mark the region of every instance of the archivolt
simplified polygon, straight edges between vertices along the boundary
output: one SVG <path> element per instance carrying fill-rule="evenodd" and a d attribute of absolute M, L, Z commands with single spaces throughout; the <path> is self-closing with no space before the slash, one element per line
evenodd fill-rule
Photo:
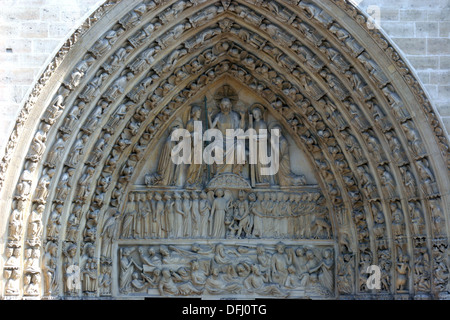
<path fill-rule="evenodd" d="M 102 255 L 102 243 L 108 240 L 103 232 L 105 222 L 110 223 L 142 166 L 142 162 L 180 110 L 204 94 L 218 80 L 245 86 L 260 96 L 263 103 L 310 157 L 331 214 L 335 239 L 338 243 L 337 262 L 337 294 L 341 296 L 370 294 L 364 284 L 366 264 L 380 264 L 386 279 L 383 294 L 401 294 L 395 284 L 399 272 L 388 263 L 394 261 L 410 264 L 408 291 L 410 295 L 438 297 L 445 290 L 440 272 L 446 269 L 447 219 L 449 203 L 448 144 L 435 112 L 406 64 L 381 32 L 368 29 L 365 16 L 343 0 L 309 2 L 305 1 L 193 1 L 131 1 L 105 4 L 90 17 L 89 23 L 72 36 L 41 79 L 19 118 L 3 163 L 2 214 L 5 233 L 4 296 L 51 296 L 64 294 L 64 288 L 44 281 L 35 292 L 29 289 L 26 279 L 45 271 L 50 260 L 56 263 L 55 283 L 61 284 L 67 260 L 79 261 L 88 247 L 94 246 L 99 257 L 99 275 L 111 266 L 111 257 Z"/>

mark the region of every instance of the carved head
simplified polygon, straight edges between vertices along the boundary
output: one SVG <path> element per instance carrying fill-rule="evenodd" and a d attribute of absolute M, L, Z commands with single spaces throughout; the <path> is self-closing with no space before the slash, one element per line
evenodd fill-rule
<path fill-rule="evenodd" d="M 5 254 L 7 258 L 10 258 L 11 257 L 13 252 L 13 248 L 11 247 L 7 247 L 5 250 Z"/>
<path fill-rule="evenodd" d="M 162 199 L 161 195 L 159 193 L 155 193 L 154 196 L 155 200 L 159 201 L 160 200 Z"/>
<path fill-rule="evenodd" d="M 230 99 L 228 98 L 223 98 L 220 103 L 220 109 L 222 113 L 227 114 L 231 111 L 232 105 L 232 103 Z"/>
<path fill-rule="evenodd" d="M 161 273 L 163 277 L 163 278 L 167 279 L 171 277 L 170 271 L 169 270 L 165 268 L 166 269 L 163 269 Z"/>
<path fill-rule="evenodd" d="M 218 197 L 223 197 L 224 193 L 225 192 L 221 189 L 217 189 L 215 195 Z"/>
<path fill-rule="evenodd" d="M 252 116 L 253 114 L 254 119 L 258 121 L 259 120 L 262 118 L 262 112 L 260 108 L 258 107 L 254 107 L 252 111 Z"/>
<path fill-rule="evenodd" d="M 32 253 L 32 249 L 31 248 L 27 248 L 25 251 L 25 258 L 30 258 Z"/>
<path fill-rule="evenodd" d="M 198 106 L 193 106 L 191 109 L 191 117 L 195 119 L 200 119 L 201 113 L 201 108 Z"/>
<path fill-rule="evenodd" d="M 306 249 L 303 247 L 298 247 L 295 251 L 297 257 L 303 257 L 305 255 Z"/>
<path fill-rule="evenodd" d="M 276 251 L 279 253 L 284 253 L 285 249 L 285 245 L 282 243 L 278 243 L 276 246 Z"/>

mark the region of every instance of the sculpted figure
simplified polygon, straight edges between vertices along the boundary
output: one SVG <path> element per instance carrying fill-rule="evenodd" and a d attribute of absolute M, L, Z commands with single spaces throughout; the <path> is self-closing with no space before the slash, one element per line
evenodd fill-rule
<path fill-rule="evenodd" d="M 245 194 L 243 190 L 242 189 L 239 193 L 239 200 L 238 200 L 236 205 L 238 213 L 237 217 L 236 214 L 234 218 L 234 219 L 238 221 L 238 229 L 236 235 L 236 237 L 240 238 L 243 232 L 245 236 L 251 234 L 252 224 L 250 212 L 249 207 L 249 201 L 245 198 Z"/>
<path fill-rule="evenodd" d="M 398 259 L 398 261 L 396 267 L 397 275 L 396 286 L 396 290 L 400 292 L 407 290 L 408 275 L 410 270 L 409 263 L 409 258 L 407 255 L 400 252 Z"/>
<path fill-rule="evenodd" d="M 205 286 L 205 292 L 212 295 L 229 294 L 236 294 L 240 292 L 242 288 L 241 284 L 234 282 L 229 283 L 224 277 L 224 274 L 221 273 L 217 267 L 213 267 L 210 276 L 206 279 Z"/>
<path fill-rule="evenodd" d="M 370 74 L 372 79 L 377 83 L 380 88 L 381 88 L 386 85 L 389 81 L 389 80 L 380 67 L 375 61 L 373 61 L 369 54 L 367 52 L 363 52 L 362 54 L 358 56 L 358 59 L 363 65 Z"/>
<path fill-rule="evenodd" d="M 4 265 L 5 268 L 12 268 L 14 269 L 19 267 L 19 260 L 20 252 L 19 248 L 17 248 L 7 247 L 5 250 L 6 261 Z"/>
<path fill-rule="evenodd" d="M 267 130 L 267 123 L 264 121 L 262 112 L 261 108 L 258 104 L 256 107 L 255 105 L 251 111 L 251 113 L 252 119 L 250 125 L 251 128 L 255 129 L 258 135 L 262 135 L 262 130 Z M 260 161 L 256 161 L 258 162 L 254 165 L 254 169 L 255 181 L 257 183 L 267 183 L 268 181 L 268 177 L 264 175 L 261 174 L 261 170 L 263 166 Z"/>
<path fill-rule="evenodd" d="M 288 140 L 282 135 L 282 131 L 281 126 L 275 125 L 271 130 L 278 129 L 280 134 L 279 141 L 279 168 L 278 172 L 275 176 L 275 182 L 281 186 L 292 186 L 305 185 L 306 183 L 305 177 L 302 175 L 298 175 L 294 174 L 291 170 L 290 163 L 290 157 Z"/>
<path fill-rule="evenodd" d="M 402 127 L 408 140 L 408 143 L 411 150 L 414 154 L 418 157 L 422 156 L 426 154 L 426 150 L 424 146 L 423 141 L 413 122 L 409 120 L 403 123 L 402 122 Z"/>
<path fill-rule="evenodd" d="M 337 23 L 333 23 L 329 29 L 337 38 L 339 40 L 345 44 L 347 48 L 346 47 L 346 51 L 350 52 L 352 56 L 356 57 L 364 51 L 364 47 L 359 44 L 349 33 L 348 31 L 343 28 Z"/>
<path fill-rule="evenodd" d="M 19 270 L 15 269 L 9 270 L 11 269 L 5 269 L 4 272 L 4 278 L 8 280 L 7 281 L 5 285 L 5 294 L 8 295 L 18 295 L 19 293 L 19 286 L 20 274 Z"/>
<path fill-rule="evenodd" d="M 252 215 L 253 219 L 253 225 L 252 236 L 255 237 L 261 237 L 263 234 L 264 229 L 263 222 L 263 216 L 262 218 L 263 212 L 262 205 L 261 201 L 263 200 L 263 194 L 259 193 L 257 198 L 254 193 L 253 193 L 249 195 L 250 207 L 249 209 Z"/>
<path fill-rule="evenodd" d="M 216 173 L 233 172 L 234 168 L 232 164 L 227 164 L 226 157 L 227 159 L 226 144 L 230 143 L 236 146 L 236 143 L 234 142 L 234 137 L 229 137 L 225 134 L 228 129 L 234 130 L 241 129 L 245 129 L 245 112 L 241 112 L 240 115 L 234 111 L 232 111 L 232 101 L 226 97 L 221 99 L 219 107 L 220 111 L 214 118 L 212 121 L 210 114 L 208 114 L 209 127 L 211 129 L 217 128 L 222 134 L 224 138 L 223 153 L 224 159 L 223 164 L 218 164 L 217 167 Z M 232 138 L 233 141 L 226 141 Z"/>
<path fill-rule="evenodd" d="M 101 56 L 111 49 L 111 48 L 117 40 L 124 30 L 123 29 L 119 29 L 118 31 L 113 30 L 109 30 L 102 39 L 100 39 L 93 45 L 89 51 L 97 58 Z"/>
<path fill-rule="evenodd" d="M 211 204 L 206 193 L 203 190 L 200 194 L 199 211 L 200 216 L 199 225 L 199 233 L 200 237 L 207 237 L 208 235 L 209 220 L 210 216 L 211 208 Z"/>
<path fill-rule="evenodd" d="M 436 179 L 429 166 L 429 161 L 425 158 L 422 159 L 417 161 L 416 162 L 418 169 L 419 176 L 422 181 L 422 183 L 421 187 L 425 194 L 430 195 L 437 193 L 436 191 L 435 183 Z"/>
<path fill-rule="evenodd" d="M 37 274 L 27 274 L 25 277 L 24 284 L 25 290 L 24 294 L 27 295 L 31 296 L 35 296 L 39 295 L 40 287 L 40 283 L 41 277 L 39 273 L 35 273 Z"/>
<path fill-rule="evenodd" d="M 15 196 L 19 199 L 24 200 L 30 195 L 31 190 L 31 186 L 33 179 L 33 173 L 37 166 L 37 162 L 35 162 L 27 161 L 26 166 L 28 167 L 23 172 L 20 178 L 20 182 L 18 183 L 16 188 L 17 192 L 17 196 Z"/>
<path fill-rule="evenodd" d="M 91 113 L 90 115 L 84 124 L 81 129 L 84 133 L 90 134 L 95 130 L 100 122 L 102 117 L 103 111 L 108 105 L 107 101 L 102 100 L 95 108 Z"/>
<path fill-rule="evenodd" d="M 108 101 L 112 102 L 119 98 L 121 94 L 125 91 L 127 84 L 134 76 L 134 74 L 130 72 L 122 76 L 115 80 L 111 86 L 107 89 L 103 95 Z"/>
<path fill-rule="evenodd" d="M 58 288 L 57 277 L 57 245 L 53 242 L 48 242 L 46 248 L 46 252 L 42 260 L 42 271 L 44 275 L 44 291 L 46 296 L 49 296 L 56 292 Z"/>
<path fill-rule="evenodd" d="M 325 11 L 314 4 L 303 0 L 298 3 L 298 6 L 306 12 L 309 19 L 314 19 L 321 23 L 322 24 L 327 27 L 328 26 L 333 22 L 333 18 L 327 13 Z"/>
<path fill-rule="evenodd" d="M 217 189 L 215 193 L 215 198 L 212 205 L 210 219 L 210 234 L 212 238 L 224 238 L 226 233 L 225 222 L 225 218 L 226 212 L 229 208 L 231 202 L 229 197 L 225 195 L 223 189 Z"/>
<path fill-rule="evenodd" d="M 132 193 L 130 193 L 128 197 L 128 201 L 126 206 L 126 210 L 124 215 L 122 219 L 122 226 L 121 237 L 126 239 L 128 238 L 132 238 L 133 236 L 133 229 L 135 216 L 137 215 L 136 209 L 136 205 L 134 201 L 136 196 Z"/>
<path fill-rule="evenodd" d="M 392 155 L 394 159 L 397 164 L 403 164 L 407 162 L 407 158 L 405 154 L 401 143 L 394 132 L 393 131 L 389 131 L 385 134 L 392 152 Z"/>
<path fill-rule="evenodd" d="M 112 256 L 112 247 L 114 236 L 115 231 L 117 227 L 117 220 L 119 213 L 119 211 L 112 211 L 111 215 L 106 221 L 103 225 L 102 234 L 101 232 L 102 242 L 102 249 L 101 253 L 103 257 L 111 258 Z"/>
<path fill-rule="evenodd" d="M 404 216 L 402 211 L 398 203 L 399 202 L 391 202 L 390 206 L 392 219 L 393 220 L 392 224 L 392 228 L 394 236 L 400 236 L 404 235 Z"/>
<path fill-rule="evenodd" d="M 163 197 L 165 203 L 164 212 L 165 218 L 166 232 L 166 236 L 170 238 L 174 237 L 174 221 L 175 217 L 174 208 L 174 204 L 175 204 L 171 197 L 169 193 L 165 193 Z"/>
<path fill-rule="evenodd" d="M 16 241 L 20 241 L 23 228 L 24 208 L 25 203 L 21 200 L 17 200 L 19 201 L 16 201 L 16 207 L 11 214 L 9 224 L 9 229 L 8 236 L 9 240 Z"/>
<path fill-rule="evenodd" d="M 155 209 L 153 213 L 153 227 L 155 231 L 156 229 L 156 236 L 160 238 L 164 238 L 166 235 L 166 222 L 164 214 L 164 200 L 163 202 L 162 197 L 159 193 L 155 193 L 154 195 L 155 203 Z"/>
<path fill-rule="evenodd" d="M 47 134 L 51 127 L 51 125 L 49 124 L 42 124 L 41 127 L 35 135 L 32 141 L 29 152 L 28 151 L 27 159 L 29 159 L 32 161 L 37 161 L 41 158 L 44 153 L 46 149 L 46 145 L 45 143 L 47 138 Z"/>
<path fill-rule="evenodd" d="M 87 103 L 92 101 L 98 94 L 101 87 L 103 83 L 109 75 L 105 72 L 104 72 L 92 79 L 92 81 L 87 84 L 83 91 L 79 94 L 79 98 L 83 100 L 83 101 Z"/>
<path fill-rule="evenodd" d="M 104 70 L 110 74 L 111 74 L 120 68 L 120 66 L 124 64 L 125 60 L 134 49 L 133 47 L 129 45 L 125 45 L 116 50 L 116 52 L 111 56 L 108 59 L 102 66 Z"/>
<path fill-rule="evenodd" d="M 254 293 L 259 295 L 278 296 L 289 296 L 286 292 L 280 289 L 279 285 L 269 284 L 267 282 L 267 275 L 263 275 L 260 269 L 260 265 L 255 264 L 251 266 L 251 272 L 249 276 L 245 279 L 243 283 L 246 290 L 250 293 Z"/>
<path fill-rule="evenodd" d="M 279 242 L 276 246 L 276 252 L 272 255 L 270 272 L 272 281 L 282 286 L 286 283 L 286 278 L 287 280 L 288 273 L 287 269 L 291 262 L 285 251 L 285 245 Z"/>
<path fill-rule="evenodd" d="M 407 194 L 408 198 L 415 198 L 417 195 L 417 185 L 416 180 L 414 176 L 410 170 L 410 166 L 406 165 L 399 168 L 402 174 L 403 180 Z"/>
<path fill-rule="evenodd" d="M 200 161 L 201 163 L 197 164 L 195 160 L 195 156 L 194 143 L 195 139 L 198 139 L 197 134 L 194 130 L 194 121 L 201 121 L 200 118 L 201 114 L 201 110 L 199 106 L 193 106 L 191 109 L 191 119 L 187 122 L 186 126 L 186 130 L 191 134 L 193 140 L 191 143 L 191 160 L 193 159 L 195 161 L 192 161 L 188 168 L 186 179 L 187 186 L 197 186 L 201 184 L 202 180 L 203 171 L 204 167 L 202 163 L 203 161 Z"/>
<path fill-rule="evenodd" d="M 49 167 L 53 168 L 60 162 L 62 154 L 67 144 L 67 140 L 69 139 L 70 135 L 68 134 L 62 134 L 58 139 L 53 145 L 51 149 L 48 153 L 45 164 Z"/>
<path fill-rule="evenodd" d="M 36 208 L 36 209 L 31 212 L 29 219 L 27 235 L 28 237 L 28 243 L 31 245 L 38 244 L 40 240 L 41 230 L 42 232 L 42 216 L 44 209 L 45 211 L 45 206 L 41 204 L 39 204 Z"/>
<path fill-rule="evenodd" d="M 119 22 L 125 30 L 126 30 L 138 24 L 142 16 L 147 10 L 147 5 L 143 3 L 137 6 L 131 11 L 130 11 L 124 16 L 119 20 Z M 156 5 L 152 2 L 150 2 L 149 6 L 153 7 Z"/>
<path fill-rule="evenodd" d="M 171 136 L 173 131 L 177 129 L 181 129 L 181 125 L 176 123 L 170 130 L 170 132 L 165 142 L 162 150 L 160 156 L 156 173 L 159 175 L 158 184 L 168 186 L 175 185 L 176 180 L 179 175 L 180 166 L 175 164 L 172 160 L 171 153 L 177 142 L 172 141 Z"/>
<path fill-rule="evenodd" d="M 67 133 L 71 132 L 73 127 L 75 123 L 79 118 L 86 105 L 87 104 L 83 101 L 79 101 L 76 105 L 72 106 L 69 113 L 64 120 L 63 124 L 60 129 L 62 132 Z"/>
<path fill-rule="evenodd" d="M 110 296 L 111 294 L 111 286 L 112 282 L 111 271 L 112 273 L 111 266 L 108 264 L 102 264 L 101 269 L 101 274 L 99 279 L 99 283 L 98 285 L 101 297 L 102 296 Z"/>
<path fill-rule="evenodd" d="M 124 293 L 128 292 L 132 279 L 132 275 L 135 269 L 135 267 L 139 267 L 136 263 L 130 256 L 130 255 L 134 249 L 126 247 L 128 248 L 121 248 L 119 254 L 120 254 L 119 269 L 119 287 L 120 291 Z"/>
<path fill-rule="evenodd" d="M 53 125 L 62 113 L 65 107 L 63 104 L 66 97 L 69 95 L 70 91 L 65 86 L 61 86 L 56 97 L 54 99 L 50 104 L 50 105 L 45 112 L 43 116 L 44 121 L 49 125 Z"/>
<path fill-rule="evenodd" d="M 433 199 L 435 200 L 430 200 L 429 203 L 431 211 L 432 219 L 432 223 L 434 232 L 439 235 L 442 234 L 442 230 L 446 227 L 445 226 L 444 220 L 445 221 L 442 209 L 438 199 Z"/>
<path fill-rule="evenodd" d="M 406 107 L 404 103 L 400 97 L 395 91 L 393 87 L 389 85 L 382 89 L 382 90 L 385 95 L 387 98 L 391 106 L 392 110 L 398 121 L 403 122 L 411 117 L 409 113 L 406 109 Z"/>
<path fill-rule="evenodd" d="M 86 143 L 88 140 L 89 136 L 83 133 L 82 137 L 76 140 L 68 156 L 65 164 L 71 167 L 75 167 L 76 165 L 79 161 L 84 152 L 84 148 Z"/>
<path fill-rule="evenodd" d="M 384 190 L 388 197 L 388 198 L 393 199 L 391 198 L 396 198 L 397 194 L 396 189 L 396 182 L 394 178 L 390 172 L 388 168 L 388 166 L 378 166 L 377 170 L 380 176 L 381 183 Z"/>

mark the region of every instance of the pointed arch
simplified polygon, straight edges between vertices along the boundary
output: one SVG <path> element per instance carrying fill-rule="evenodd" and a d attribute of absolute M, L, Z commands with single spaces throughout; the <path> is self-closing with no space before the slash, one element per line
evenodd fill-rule
<path fill-rule="evenodd" d="M 178 113 L 220 81 L 238 84 L 257 95 L 311 161 L 332 220 L 336 270 L 333 297 L 373 297 L 364 284 L 367 264 L 381 264 L 386 278 L 381 293 L 388 297 L 398 296 L 439 298 L 444 290 L 439 272 L 444 266 L 443 257 L 447 254 L 448 212 L 449 205 L 448 142 L 436 113 L 408 65 L 381 30 L 369 29 L 366 16 L 346 1 L 265 1 L 251 0 L 221 1 L 171 1 L 106 2 L 71 36 L 41 77 L 19 117 L 2 162 L 1 181 L 2 226 L 4 231 L 4 271 L 16 270 L 2 281 L 3 296 L 37 295 L 41 297 L 65 294 L 103 296 L 117 295 L 118 287 L 99 288 L 100 277 L 118 271 L 112 256 L 96 260 L 95 280 L 85 279 L 89 290 L 71 291 L 65 287 L 64 269 L 73 262 L 83 266 L 85 260 L 101 256 L 108 236 L 117 231 L 118 211 L 123 211 L 130 184 L 141 171 L 142 163 Z M 37 290 L 28 290 L 30 277 L 43 273 L 43 279 Z M 387 261 L 396 261 L 409 269 L 385 265 Z M 18 263 L 9 265 L 10 257 L 16 253 Z M 27 268 L 28 261 L 41 267 Z M 428 269 L 428 275 L 415 270 Z"/>

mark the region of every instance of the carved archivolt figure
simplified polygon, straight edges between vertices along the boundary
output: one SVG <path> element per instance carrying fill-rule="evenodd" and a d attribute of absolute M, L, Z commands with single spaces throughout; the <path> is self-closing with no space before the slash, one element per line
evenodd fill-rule
<path fill-rule="evenodd" d="M 46 252 L 42 260 L 42 271 L 44 275 L 44 290 L 46 296 L 50 296 L 57 291 L 58 287 L 57 278 L 57 252 L 58 246 L 53 242 L 48 242 L 46 248 Z"/>
<path fill-rule="evenodd" d="M 87 243 L 85 249 L 85 254 L 83 258 L 81 273 L 82 280 L 83 286 L 83 291 L 88 294 L 92 294 L 96 292 L 97 288 L 97 279 L 98 275 L 97 266 L 97 260 L 94 256 L 95 252 L 95 247 L 91 243 Z"/>
<path fill-rule="evenodd" d="M 102 233 L 101 232 L 102 242 L 102 256 L 104 257 L 111 258 L 111 252 L 114 236 L 117 226 L 117 218 L 119 214 L 119 212 L 117 211 L 113 211 L 110 216 L 106 221 L 103 226 Z"/>

